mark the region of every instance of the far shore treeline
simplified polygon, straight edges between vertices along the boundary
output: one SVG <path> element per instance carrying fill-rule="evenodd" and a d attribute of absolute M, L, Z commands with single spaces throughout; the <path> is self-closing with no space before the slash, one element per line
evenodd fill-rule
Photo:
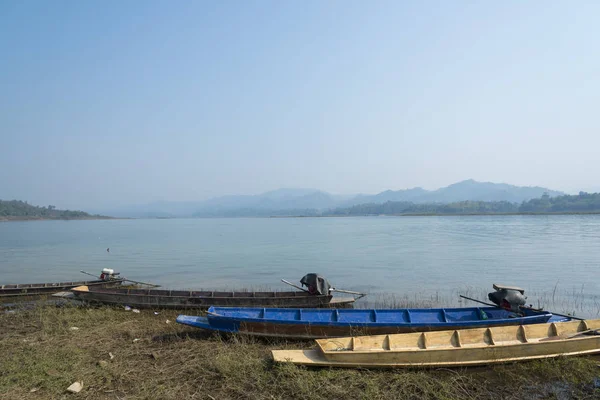
<path fill-rule="evenodd" d="M 541 197 L 520 203 L 514 203 L 506 201 L 463 201 L 447 203 L 416 203 L 401 201 L 389 201 L 381 204 L 373 203 L 360 204 L 344 208 L 338 208 L 322 211 L 315 209 L 269 210 L 255 209 L 240 209 L 211 214 L 205 213 L 196 215 L 203 217 L 284 217 L 288 216 L 309 217 L 349 216 L 390 215 L 458 215 L 481 214 L 539 214 L 600 213 L 600 193 L 589 193 L 581 192 L 577 195 L 567 195 L 551 197 L 546 194 Z"/>
<path fill-rule="evenodd" d="M 504 201 L 462 201 L 446 203 L 415 203 L 404 201 L 388 201 L 384 203 L 370 203 L 354 205 L 349 207 L 324 210 L 312 209 L 289 209 L 281 210 L 244 208 L 208 213 L 199 213 L 194 216 L 203 218 L 220 217 L 324 217 L 386 215 L 457 215 L 488 214 L 492 215 L 513 214 L 547 214 L 600 213 L 600 193 L 591 193 L 581 192 L 577 195 L 566 195 L 550 197 L 547 193 L 540 197 L 519 203 Z M 0 220 L 73 219 L 97 219 L 112 218 L 99 215 L 92 215 L 82 211 L 60 210 L 50 205 L 46 207 L 33 206 L 24 201 L 15 200 L 7 201 L 0 200 Z"/>
<path fill-rule="evenodd" d="M 28 204 L 26 201 L 15 200 L 5 201 L 0 199 L 0 220 L 33 220 L 56 219 L 62 219 L 66 220 L 71 219 L 97 219 L 110 218 L 98 215 L 92 215 L 82 211 L 60 210 L 51 205 L 44 207 L 36 206 Z"/>
<path fill-rule="evenodd" d="M 581 192 L 577 195 L 566 195 L 555 197 L 551 197 L 545 194 L 540 198 L 533 199 L 520 203 L 513 203 L 505 201 L 463 201 L 444 204 L 435 203 L 425 204 L 416 204 L 409 202 L 388 202 L 381 204 L 365 204 L 344 208 L 336 209 L 327 213 L 327 215 L 338 216 L 383 215 L 449 215 L 472 214 L 518 214 L 541 213 L 600 213 L 600 193 L 589 193 Z"/>
<path fill-rule="evenodd" d="M 577 195 L 567 195 L 552 197 L 546 194 L 540 197 L 519 203 L 504 201 L 462 201 L 446 203 L 415 203 L 404 201 L 390 201 L 383 203 L 369 203 L 356 205 L 348 207 L 325 210 L 311 209 L 293 209 L 277 210 L 244 208 L 210 213 L 197 213 L 196 217 L 288 217 L 292 216 L 303 217 L 352 216 L 387 215 L 459 215 L 482 214 L 543 214 L 600 213 L 600 193 L 589 193 L 581 192 Z"/>

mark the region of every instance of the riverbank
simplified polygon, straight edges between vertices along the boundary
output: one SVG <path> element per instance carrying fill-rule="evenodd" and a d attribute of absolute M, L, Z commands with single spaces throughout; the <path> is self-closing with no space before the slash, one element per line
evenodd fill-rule
<path fill-rule="evenodd" d="M 546 216 L 565 215 L 596 215 L 600 214 L 600 211 L 591 211 L 589 212 L 520 212 L 498 213 L 456 213 L 416 213 L 394 214 L 381 214 L 381 216 L 541 216 L 548 215 Z"/>
<path fill-rule="evenodd" d="M 62 221 L 79 220 L 103 220 L 124 219 L 122 218 L 117 218 L 106 216 L 100 216 L 78 217 L 52 217 L 30 216 L 0 216 L 0 222 L 6 222 L 29 221 L 49 221 L 58 220 Z"/>
<path fill-rule="evenodd" d="M 361 217 L 411 217 L 434 216 L 513 216 L 548 216 L 571 215 L 600 215 L 600 211 L 591 211 L 589 212 L 522 212 L 500 213 L 411 213 L 385 214 L 366 214 L 344 215 L 337 215 L 333 214 L 329 215 L 316 215 L 312 216 L 306 215 L 278 216 L 271 216 L 267 218 L 338 218 Z M 259 219 L 264 217 L 255 217 Z M 239 217 L 243 219 L 247 217 Z"/>
<path fill-rule="evenodd" d="M 27 311 L 0 313 L 0 398 L 21 399 L 61 398 L 69 385 L 77 381 L 83 382 L 83 389 L 77 397 L 93 399 L 311 399 L 400 399 L 404 398 L 451 399 L 593 398 L 600 395 L 600 389 L 594 388 L 594 378 L 600 376 L 599 359 L 590 357 L 568 358 L 473 369 L 401 370 L 355 370 L 309 369 L 292 365 L 274 365 L 270 357 L 270 349 L 310 348 L 314 345 L 310 342 L 265 341 L 240 337 L 223 337 L 205 334 L 198 330 L 175 323 L 177 311 L 162 311 L 157 314 L 146 310 L 136 313 L 117 308 L 91 308 L 40 306 Z"/>

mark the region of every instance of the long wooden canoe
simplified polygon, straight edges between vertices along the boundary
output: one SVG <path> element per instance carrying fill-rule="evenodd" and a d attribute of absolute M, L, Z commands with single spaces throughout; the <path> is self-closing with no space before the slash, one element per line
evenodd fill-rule
<path fill-rule="evenodd" d="M 302 308 L 290 309 L 236 308 L 210 307 L 206 317 L 181 315 L 176 319 L 179 323 L 213 331 L 295 339 L 308 339 L 341 337 L 359 334 L 364 335 L 387 334 L 422 331 L 432 331 L 462 328 L 544 323 L 554 316 L 550 312 L 526 310 L 522 317 L 510 311 L 494 307 L 415 309 L 355 309 L 323 310 Z"/>
<path fill-rule="evenodd" d="M 221 291 L 195 291 L 173 290 L 143 289 L 115 289 L 81 286 L 71 290 L 77 299 L 90 303 L 97 303 L 111 305 L 126 305 L 136 308 L 154 308 L 177 309 L 207 308 L 214 305 L 229 306 L 289 307 L 349 307 L 355 302 L 354 298 L 335 298 L 331 295 L 321 295 L 298 291 L 276 291 L 268 292 L 234 291 L 229 292 Z"/>
<path fill-rule="evenodd" d="M 120 285 L 123 281 L 121 278 L 113 278 L 109 280 L 73 281 L 67 282 L 43 283 L 21 284 L 14 284 L 0 285 L 0 299 L 8 299 L 12 300 L 23 297 L 32 297 L 52 294 L 72 289 L 72 288 L 84 285 L 90 287 L 112 287 Z"/>
<path fill-rule="evenodd" d="M 272 350 L 273 359 L 277 362 L 285 362 L 313 366 L 352 367 L 457 367 L 483 365 L 546 358 L 600 353 L 600 320 L 587 320 L 544 324 L 526 325 L 416 333 L 342 338 L 316 341 L 319 348 L 311 350 Z"/>

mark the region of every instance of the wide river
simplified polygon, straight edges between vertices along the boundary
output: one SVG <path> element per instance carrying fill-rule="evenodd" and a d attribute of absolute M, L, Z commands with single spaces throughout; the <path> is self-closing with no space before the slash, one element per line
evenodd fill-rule
<path fill-rule="evenodd" d="M 12 222 L 0 223 L 0 284 L 74 280 L 87 279 L 79 270 L 97 273 L 104 267 L 116 269 L 128 278 L 153 282 L 168 288 L 203 288 L 207 289 L 262 288 L 285 289 L 280 277 L 297 283 L 306 272 L 322 273 L 338 288 L 369 292 L 371 299 L 388 296 L 405 300 L 426 300 L 457 304 L 458 292 L 484 298 L 493 283 L 516 285 L 526 288 L 532 303 L 593 316 L 600 314 L 600 215 L 570 216 L 490 216 L 309 218 L 169 219 Z"/>

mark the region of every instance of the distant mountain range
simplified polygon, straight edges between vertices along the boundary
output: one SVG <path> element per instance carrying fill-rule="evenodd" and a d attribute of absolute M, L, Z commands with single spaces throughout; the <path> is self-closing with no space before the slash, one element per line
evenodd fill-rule
<path fill-rule="evenodd" d="M 389 190 L 376 195 L 363 197 L 357 196 L 354 200 L 360 200 L 361 203 L 383 203 L 387 201 L 407 201 L 415 203 L 448 203 L 460 201 L 506 201 L 518 203 L 540 197 L 545 193 L 552 197 L 564 195 L 563 192 L 556 191 L 541 187 L 523 187 L 502 183 L 480 182 L 471 179 L 463 181 L 432 191 L 428 191 L 421 188 L 393 191 Z M 351 205 L 359 204 L 355 202 Z"/>
<path fill-rule="evenodd" d="M 195 217 L 297 215 L 315 215 L 323 211 L 369 203 L 380 204 L 390 201 L 412 202 L 416 204 L 431 203 L 438 203 L 442 204 L 463 201 L 505 201 L 517 203 L 540 197 L 545 193 L 552 197 L 563 195 L 564 193 L 541 187 L 521 187 L 502 183 L 478 182 L 471 179 L 459 182 L 446 187 L 431 191 L 420 188 L 393 191 L 389 190 L 373 195 L 334 195 L 315 189 L 280 189 L 257 195 L 229 195 L 196 202 L 157 202 L 149 204 L 133 206 L 112 210 L 97 210 L 101 214 L 119 217 Z"/>

